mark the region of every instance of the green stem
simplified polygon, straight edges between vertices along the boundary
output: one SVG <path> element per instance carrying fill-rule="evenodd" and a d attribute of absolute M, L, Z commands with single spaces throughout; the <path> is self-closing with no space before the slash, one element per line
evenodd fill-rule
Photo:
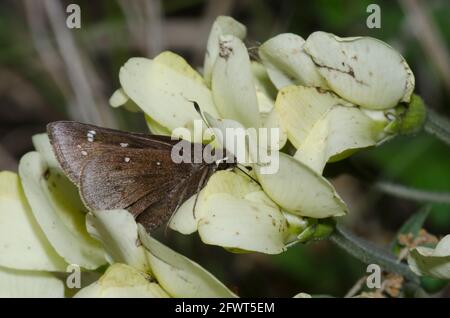
<path fill-rule="evenodd" d="M 446 192 L 442 192 L 426 191 L 413 188 L 402 185 L 389 182 L 385 181 L 380 181 L 375 183 L 375 187 L 379 190 L 384 192 L 398 197 L 412 200 L 421 202 L 438 203 L 450 204 L 450 193 Z"/>
<path fill-rule="evenodd" d="M 418 283 L 419 281 L 418 277 L 411 271 L 407 265 L 398 262 L 394 255 L 385 250 L 373 245 L 373 244 L 354 235 L 337 223 L 335 231 L 331 234 L 330 239 L 331 241 L 348 253 L 366 264 L 378 264 L 382 269 L 390 272 L 394 272 L 403 276 L 411 281 Z"/>
<path fill-rule="evenodd" d="M 424 130 L 428 133 L 436 137 L 450 146 L 450 121 L 447 119 L 439 115 L 435 112 L 429 109 L 428 108 L 428 113 L 426 121 L 425 120 Z"/>

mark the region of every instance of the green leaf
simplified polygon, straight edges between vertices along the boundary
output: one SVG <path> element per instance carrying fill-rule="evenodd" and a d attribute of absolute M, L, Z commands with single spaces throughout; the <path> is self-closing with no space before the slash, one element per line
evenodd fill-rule
<path fill-rule="evenodd" d="M 439 279 L 430 277 L 423 276 L 420 280 L 421 287 L 427 292 L 433 294 L 439 292 L 449 284 L 448 280 Z"/>
<path fill-rule="evenodd" d="M 402 226 L 397 233 L 394 240 L 391 244 L 390 249 L 397 255 L 402 247 L 399 245 L 398 238 L 400 235 L 405 234 L 412 233 L 415 238 L 423 226 L 431 210 L 431 206 L 427 205 L 411 216 Z"/>

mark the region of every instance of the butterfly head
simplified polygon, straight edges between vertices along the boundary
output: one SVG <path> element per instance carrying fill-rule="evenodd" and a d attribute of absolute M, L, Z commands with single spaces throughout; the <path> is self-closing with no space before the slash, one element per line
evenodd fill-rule
<path fill-rule="evenodd" d="M 222 156 L 217 159 L 216 158 L 215 164 L 217 168 L 217 170 L 225 170 L 233 168 L 236 166 L 236 159 L 234 155 L 226 150 L 223 150 L 223 156 Z"/>

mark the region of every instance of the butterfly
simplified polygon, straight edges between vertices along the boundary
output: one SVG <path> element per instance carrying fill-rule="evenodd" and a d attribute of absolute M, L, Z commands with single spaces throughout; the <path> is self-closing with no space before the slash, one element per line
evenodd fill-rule
<path fill-rule="evenodd" d="M 181 204 L 204 187 L 211 176 L 215 171 L 233 168 L 236 164 L 228 158 L 226 150 L 215 151 L 218 160 L 194 162 L 192 155 L 191 162 L 179 162 L 173 159 L 174 148 L 181 149 L 192 149 L 192 154 L 198 149 L 203 150 L 211 145 L 196 144 L 166 136 L 127 132 L 71 121 L 58 121 L 47 124 L 47 132 L 56 157 L 62 169 L 69 179 L 78 186 L 81 198 L 86 206 L 92 210 L 126 209 L 150 232 L 166 222 Z"/>

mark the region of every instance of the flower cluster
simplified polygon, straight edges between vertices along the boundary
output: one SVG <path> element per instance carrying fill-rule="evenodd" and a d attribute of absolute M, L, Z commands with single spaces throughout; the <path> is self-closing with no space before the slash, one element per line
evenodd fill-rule
<path fill-rule="evenodd" d="M 347 207 L 332 185 L 322 174 L 326 163 L 344 159 L 359 149 L 378 145 L 399 133 L 414 132 L 424 120 L 423 104 L 414 94 L 414 76 L 402 56 L 383 42 L 368 37 L 342 38 L 323 32 L 314 32 L 306 40 L 295 34 L 281 34 L 260 45 L 257 60 L 251 60 L 243 41 L 246 35 L 246 27 L 229 17 L 218 17 L 210 32 L 202 74 L 193 69 L 183 58 L 173 52 L 164 52 L 152 59 L 132 58 L 121 69 L 119 75 L 121 86 L 109 100 L 113 107 L 123 106 L 132 111 L 143 111 L 151 133 L 166 135 L 181 127 L 194 130 L 194 121 L 202 118 L 192 106 L 191 100 L 197 102 L 209 124 L 222 131 L 228 128 L 276 128 L 279 132 L 277 141 L 266 145 L 267 151 L 276 152 L 280 161 L 277 171 L 271 174 L 262 173 L 263 163 L 246 163 L 248 176 L 238 171 L 217 171 L 199 194 L 190 198 L 178 209 L 169 222 L 169 227 L 183 234 L 198 233 L 204 243 L 221 246 L 233 252 L 281 253 L 291 244 L 325 237 L 332 231 L 334 218 L 347 214 Z M 47 135 L 42 134 L 32 137 L 35 149 L 21 158 L 18 174 L 0 171 L 0 296 L 95 297 L 237 297 L 234 293 L 199 265 L 163 245 L 149 235 L 126 210 L 88 211 L 81 200 L 76 187 L 64 175 L 53 153 Z M 411 252 L 408 262 L 416 273 L 448 278 L 448 236 L 434 249 L 419 247 Z M 72 263 L 82 269 L 82 287 L 71 291 L 64 283 L 67 277 L 66 270 Z M 204 142 L 203 138 L 193 133 L 190 142 Z"/>
<path fill-rule="evenodd" d="M 414 77 L 404 58 L 385 43 L 368 37 L 342 38 L 323 32 L 314 32 L 305 40 L 296 34 L 281 34 L 261 44 L 257 61 L 252 61 L 243 42 L 246 34 L 246 27 L 230 17 L 220 16 L 213 25 L 208 40 L 202 75 L 194 69 L 181 57 L 171 52 L 164 52 L 152 59 L 132 58 L 123 65 L 119 75 L 121 86 L 111 97 L 110 102 L 113 107 L 124 106 L 130 109 L 143 111 L 152 133 L 169 135 L 180 127 L 192 129 L 194 121 L 201 118 L 190 102 L 196 100 L 210 125 L 222 131 L 228 128 L 278 128 L 280 132 L 277 142 L 268 145 L 269 151 L 280 151 L 278 172 L 271 174 L 261 173 L 262 164 L 252 164 L 253 172 L 259 185 L 237 172 L 225 171 L 216 173 L 201 192 L 196 207 L 196 214 L 192 213 L 195 198 L 188 200 L 171 220 L 170 227 L 186 235 L 198 231 L 203 242 L 241 251 L 254 251 L 273 254 L 281 252 L 291 243 L 313 237 L 314 230 L 324 219 L 346 215 L 347 207 L 333 187 L 321 174 L 326 163 L 343 159 L 359 149 L 378 145 L 398 133 L 414 131 L 423 122 L 424 110 L 413 102 Z M 295 148 L 294 152 L 288 150 L 287 141 Z M 201 137 L 189 141 L 201 142 Z"/>
<path fill-rule="evenodd" d="M 62 297 L 66 296 L 83 297 L 236 297 L 235 294 L 199 265 L 165 246 L 150 236 L 141 225 L 136 224 L 134 217 L 125 210 L 94 211 L 88 212 L 81 201 L 76 188 L 63 174 L 52 153 L 47 135 L 35 135 L 33 141 L 37 151 L 29 152 L 20 160 L 19 175 L 9 171 L 0 172 L 0 243 L 0 297 Z M 79 277 L 71 277 L 71 270 L 78 269 Z"/>

